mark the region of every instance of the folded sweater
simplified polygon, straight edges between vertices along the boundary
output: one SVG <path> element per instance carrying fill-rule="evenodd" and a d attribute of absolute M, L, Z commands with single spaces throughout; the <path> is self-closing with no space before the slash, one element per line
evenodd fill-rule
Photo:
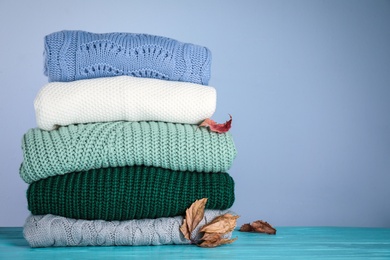
<path fill-rule="evenodd" d="M 194 125 L 159 122 L 126 122 L 121 121 L 117 122 L 71 125 L 66 127 L 61 127 L 57 130 L 45 131 L 36 128 L 30 130 L 24 135 L 22 144 L 23 154 L 23 160 L 20 170 L 21 178 L 28 183 L 52 176 L 73 172 L 108 167 L 142 165 L 160 167 L 173 170 L 205 172 L 226 172 L 231 166 L 236 155 L 236 151 L 232 137 L 230 133 L 219 134 L 212 132 L 205 128 Z"/>
<path fill-rule="evenodd" d="M 27 191 L 28 207 L 32 214 L 37 215 L 51 214 L 80 219 L 126 220 L 135 219 L 169 217 L 185 214 L 185 210 L 197 199 L 208 198 L 206 209 L 229 209 L 234 203 L 234 180 L 226 173 L 198 173 L 175 171 L 154 167 L 134 166 L 127 167 L 104 168 L 82 172 L 71 173 L 60 176 L 50 177 L 30 184 Z"/>
<path fill-rule="evenodd" d="M 207 48 L 193 44 L 180 42 L 176 40 L 164 37 L 145 34 L 121 33 L 105 33 L 99 34 L 82 31 L 60 31 L 45 36 L 45 73 L 48 77 L 50 82 L 55 81 L 73 81 L 81 79 L 126 75 L 138 77 L 145 77 L 169 80 L 190 82 L 207 85 L 210 77 L 211 53 Z"/>
<path fill-rule="evenodd" d="M 105 122 L 124 120 L 129 121 L 160 121 L 177 123 L 198 124 L 205 119 L 212 116 L 216 107 L 216 92 L 214 88 L 197 84 L 185 82 L 177 82 L 154 79 L 120 76 L 116 77 L 81 80 L 72 82 L 52 82 L 43 87 L 37 96 L 34 105 L 38 127 L 44 130 L 52 130 L 60 126 L 82 123 Z"/>
<path fill-rule="evenodd" d="M 148 219 L 120 221 L 88 220 L 67 218 L 54 215 L 48 214 L 46 215 L 30 215 L 26 220 L 23 231 L 24 236 L 31 247 L 38 247 L 81 246 L 126 246 L 184 244 L 190 244 L 189 240 L 185 239 L 180 230 L 183 220 L 183 216 L 177 216 L 168 218 Z M 191 239 L 199 239 L 199 229 L 204 225 L 210 222 L 216 217 L 229 212 L 230 211 L 212 210 L 205 210 L 204 217 L 191 234 Z M 231 236 L 231 232 L 224 237 L 229 239 Z"/>

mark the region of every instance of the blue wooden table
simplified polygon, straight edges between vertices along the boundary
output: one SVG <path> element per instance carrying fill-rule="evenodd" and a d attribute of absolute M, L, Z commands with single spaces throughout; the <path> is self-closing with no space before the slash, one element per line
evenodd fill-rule
<path fill-rule="evenodd" d="M 13 260 L 22 259 L 128 259 L 390 259 L 390 229 L 378 228 L 346 228 L 324 227 L 278 227 L 276 235 L 245 233 L 234 231 L 233 237 L 238 237 L 237 241 L 232 244 L 214 248 L 201 248 L 191 245 L 140 246 L 126 247 L 79 247 L 57 248 L 30 248 L 22 235 L 22 228 L 0 228 L 0 260 L 9 259 Z"/>

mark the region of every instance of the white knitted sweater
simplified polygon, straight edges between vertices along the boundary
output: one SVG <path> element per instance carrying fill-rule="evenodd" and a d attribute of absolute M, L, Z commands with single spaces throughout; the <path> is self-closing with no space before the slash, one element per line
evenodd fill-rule
<path fill-rule="evenodd" d="M 159 79 L 141 78 L 126 76 L 80 80 L 71 82 L 52 82 L 43 87 L 37 96 L 34 103 L 38 128 L 45 130 L 52 130 L 60 126 L 83 123 L 119 121 L 159 121 L 190 124 L 198 124 L 203 120 L 212 116 L 216 107 L 216 90 L 212 87 L 192 83 L 161 80 Z"/>

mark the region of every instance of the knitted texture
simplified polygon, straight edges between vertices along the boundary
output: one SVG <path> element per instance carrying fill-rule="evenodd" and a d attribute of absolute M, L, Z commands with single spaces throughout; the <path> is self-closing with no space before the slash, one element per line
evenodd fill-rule
<path fill-rule="evenodd" d="M 160 167 L 173 170 L 205 172 L 226 172 L 231 166 L 236 155 L 236 151 L 232 137 L 230 133 L 219 134 L 212 132 L 205 128 L 194 125 L 159 122 L 121 122 L 116 122 L 72 125 L 51 131 L 45 131 L 38 129 L 31 129 L 24 135 L 22 145 L 24 159 L 20 168 L 21 178 L 28 183 L 52 176 L 73 172 L 108 167 L 142 165 Z"/>
<path fill-rule="evenodd" d="M 177 82 L 154 79 L 120 76 L 116 77 L 81 80 L 72 82 L 53 82 L 44 86 L 36 98 L 34 103 L 38 127 L 44 130 L 52 130 L 59 126 L 64 126 L 72 124 L 98 122 L 106 122 L 123 120 L 130 121 L 158 121 L 193 124 L 198 124 L 205 119 L 212 116 L 216 107 L 216 92 L 214 88 L 197 84 L 185 82 Z"/>
<path fill-rule="evenodd" d="M 69 173 L 65 175 L 51 177 L 32 183 L 27 190 L 28 207 L 33 215 L 51 214 L 80 219 L 125 220 L 149 218 L 169 217 L 184 214 L 186 209 L 197 199 L 208 198 L 206 209 L 227 209 L 231 207 L 234 201 L 234 180 L 226 173 L 198 173 L 174 171 L 155 167 L 135 166 L 127 167 L 104 168 L 82 172 Z"/>
<path fill-rule="evenodd" d="M 49 215 L 30 215 L 26 220 L 23 231 L 24 236 L 31 247 L 72 246 L 125 246 L 156 245 L 179 244 L 190 244 L 189 240 L 185 239 L 180 230 L 183 220 L 183 216 L 178 216 L 167 218 L 150 219 L 119 221 L 89 220 L 75 219 L 48 214 Z M 198 231 L 204 225 L 210 222 L 216 217 L 231 212 L 227 211 L 213 210 L 205 210 L 204 217 L 191 234 L 191 239 L 195 239 L 199 238 Z M 224 237 L 229 239 L 232 233 L 230 232 Z"/>
<path fill-rule="evenodd" d="M 180 42 L 176 40 L 164 37 L 145 34 L 119 33 L 109 33 L 99 34 L 82 31 L 60 31 L 45 36 L 45 75 L 52 81 L 72 81 L 83 79 L 124 75 L 190 82 L 207 85 L 210 77 L 211 53 L 207 48 L 192 44 Z"/>

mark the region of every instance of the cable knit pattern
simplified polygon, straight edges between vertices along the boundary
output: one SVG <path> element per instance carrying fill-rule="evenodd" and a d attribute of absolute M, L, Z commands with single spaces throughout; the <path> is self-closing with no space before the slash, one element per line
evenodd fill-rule
<path fill-rule="evenodd" d="M 129 121 L 159 121 L 190 124 L 198 124 L 205 119 L 212 116 L 216 107 L 216 90 L 211 87 L 185 82 L 177 82 L 154 79 L 121 76 L 117 77 L 81 80 L 70 82 L 56 82 L 50 83 L 43 87 L 34 102 L 38 127 L 44 130 L 52 130 L 60 126 L 82 123 L 105 122 L 124 120 Z"/>
<path fill-rule="evenodd" d="M 24 236 L 31 247 L 88 246 L 130 246 L 153 245 L 184 244 L 190 244 L 189 240 L 185 239 L 180 230 L 183 220 L 183 216 L 177 216 L 169 218 L 148 219 L 120 221 L 87 220 L 67 218 L 49 214 L 47 215 L 30 215 L 27 219 L 23 231 Z M 205 210 L 204 217 L 192 233 L 190 238 L 195 239 L 199 238 L 198 231 L 204 225 L 212 221 L 215 217 L 232 212 L 228 211 L 212 210 Z M 225 238 L 231 239 L 231 233 L 230 231 Z"/>
<path fill-rule="evenodd" d="M 32 214 L 38 215 L 47 214 L 53 214 L 72 218 L 81 219 L 126 220 L 134 219 L 168 217 L 185 214 L 185 210 L 197 199 L 208 198 L 206 209 L 229 209 L 234 203 L 234 180 L 226 173 L 199 173 L 175 171 L 160 168 L 141 166 L 128 167 L 104 168 L 82 172 L 71 173 L 60 176 L 50 177 L 30 184 L 27 193 L 28 207 Z"/>
<path fill-rule="evenodd" d="M 44 131 L 36 128 L 30 130 L 24 135 L 22 145 L 24 159 L 20 168 L 20 175 L 25 182 L 30 183 L 50 176 L 61 175 L 67 173 L 108 167 L 142 165 L 160 167 L 173 170 L 205 172 L 226 172 L 231 166 L 236 154 L 234 142 L 230 133 L 219 134 L 212 132 L 205 128 L 194 125 L 159 122 L 121 122 L 116 122 L 72 125 L 51 131 Z"/>
<path fill-rule="evenodd" d="M 83 79 L 124 75 L 139 77 L 154 78 L 176 81 L 190 82 L 207 85 L 210 77 L 211 53 L 207 48 L 189 43 L 183 43 L 176 40 L 164 37 L 145 34 L 121 33 L 107 33 L 99 34 L 82 31 L 60 31 L 45 36 L 45 73 L 48 77 L 50 82 L 55 81 L 73 81 Z"/>

